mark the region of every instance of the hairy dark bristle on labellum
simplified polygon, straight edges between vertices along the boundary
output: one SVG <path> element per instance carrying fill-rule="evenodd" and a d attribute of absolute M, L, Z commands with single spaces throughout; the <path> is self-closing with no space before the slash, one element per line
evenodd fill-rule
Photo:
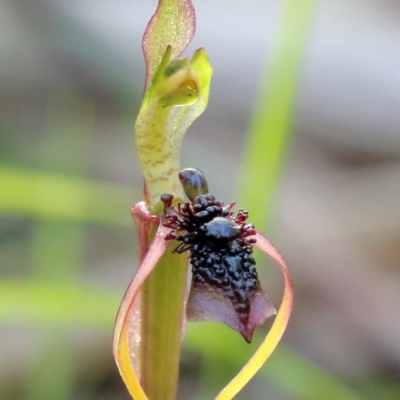
<path fill-rule="evenodd" d="M 192 268 L 192 285 L 187 308 L 188 318 L 194 320 L 219 320 L 241 333 L 246 341 L 250 342 L 254 329 L 275 311 L 273 307 L 261 288 L 252 255 L 255 239 L 249 237 L 256 233 L 254 226 L 247 223 L 248 213 L 240 209 L 235 216 L 231 210 L 236 203 L 233 202 L 226 206 L 212 195 L 207 193 L 208 189 L 204 176 L 200 171 L 193 169 L 185 169 L 178 175 L 190 202 L 171 207 L 172 199 L 170 195 L 160 196 L 165 206 L 165 226 L 171 229 L 166 239 L 180 242 L 173 251 L 179 253 L 190 251 L 190 261 Z"/>

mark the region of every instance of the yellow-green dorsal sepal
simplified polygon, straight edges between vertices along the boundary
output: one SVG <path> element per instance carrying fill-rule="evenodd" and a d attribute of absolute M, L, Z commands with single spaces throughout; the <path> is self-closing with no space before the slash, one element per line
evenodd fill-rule
<path fill-rule="evenodd" d="M 184 134 L 193 121 L 203 112 L 207 106 L 212 69 L 204 49 L 197 50 L 191 59 L 180 59 L 170 60 L 172 47 L 168 47 L 146 93 L 138 116 L 135 125 L 135 135 L 137 148 L 146 186 L 146 200 L 153 212 L 161 211 L 160 195 L 164 193 L 170 193 L 176 198 L 183 198 L 182 187 L 178 177 L 180 169 L 180 149 Z"/>

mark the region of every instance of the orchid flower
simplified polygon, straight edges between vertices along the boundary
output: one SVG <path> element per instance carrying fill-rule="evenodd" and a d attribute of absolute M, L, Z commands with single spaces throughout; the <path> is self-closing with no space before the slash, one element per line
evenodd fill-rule
<path fill-rule="evenodd" d="M 240 333 L 247 342 L 251 341 L 254 329 L 276 313 L 275 321 L 264 341 L 250 360 L 230 383 L 217 395 L 216 399 L 231 399 L 251 378 L 263 364 L 277 345 L 286 328 L 292 307 L 292 289 L 289 274 L 284 261 L 272 244 L 247 221 L 248 213 L 243 210 L 234 213 L 234 202 L 226 205 L 209 193 L 206 180 L 201 172 L 195 169 L 180 170 L 180 149 L 183 136 L 189 126 L 204 110 L 207 104 L 212 70 L 204 49 L 197 50 L 191 60 L 178 58 L 193 36 L 195 25 L 194 11 L 190 0 L 160 0 L 156 12 L 150 21 L 144 36 L 143 45 L 147 69 L 144 99 L 135 124 L 135 138 L 145 182 L 144 195 L 146 200 L 137 204 L 131 212 L 138 232 L 140 265 L 128 287 L 117 314 L 113 342 L 113 351 L 117 366 L 131 396 L 136 400 L 174 400 L 176 395 L 180 348 L 185 331 L 186 321 L 212 320 L 221 322 Z M 285 278 L 285 286 L 282 303 L 277 312 L 261 287 L 256 270 L 252 251 L 254 244 L 280 266 Z M 192 276 L 191 288 L 187 288 L 188 256 L 190 261 Z"/>

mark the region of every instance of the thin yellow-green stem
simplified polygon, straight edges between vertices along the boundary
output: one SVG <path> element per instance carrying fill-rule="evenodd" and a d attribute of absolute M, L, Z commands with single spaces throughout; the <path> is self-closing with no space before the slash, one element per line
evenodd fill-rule
<path fill-rule="evenodd" d="M 187 258 L 183 255 L 179 255 L 171 251 L 173 244 L 167 250 L 155 268 L 141 288 L 141 316 L 142 320 L 141 329 L 142 342 L 141 347 L 141 384 L 149 400 L 174 400 L 176 397 L 178 378 L 182 331 L 187 272 Z"/>

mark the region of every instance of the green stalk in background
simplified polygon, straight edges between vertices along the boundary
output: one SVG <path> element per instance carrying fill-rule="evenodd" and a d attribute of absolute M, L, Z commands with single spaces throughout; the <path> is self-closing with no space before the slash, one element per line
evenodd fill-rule
<path fill-rule="evenodd" d="M 238 188 L 238 195 L 241 205 L 252 211 L 252 222 L 260 228 L 270 226 L 277 184 L 282 172 L 292 139 L 291 128 L 301 66 L 306 48 L 310 25 L 317 0 L 307 0 L 300 2 L 296 0 L 286 0 L 283 5 L 279 30 L 272 56 L 270 71 L 264 75 L 260 90 L 247 135 L 241 171 L 241 176 Z M 286 365 L 296 366 L 304 362 L 300 357 L 287 348 L 278 350 L 278 354 L 285 353 Z M 315 385 L 313 390 L 319 398 L 324 398 L 326 390 Z M 282 375 L 278 371 L 271 369 L 271 362 L 268 376 L 274 380 Z M 310 369 L 310 381 L 319 382 L 319 376 Z M 344 398 L 357 398 L 356 394 L 343 394 Z M 205 368 L 213 361 L 208 359 L 205 363 Z M 308 392 L 303 398 L 314 398 Z"/>
<path fill-rule="evenodd" d="M 277 183 L 281 173 L 291 140 L 291 127 L 301 63 L 305 52 L 310 24 L 316 2 L 316 0 L 285 0 L 283 6 L 279 30 L 273 53 L 270 72 L 264 76 L 247 135 L 241 170 L 241 176 L 238 187 L 238 202 L 243 208 L 251 210 L 252 222 L 260 229 L 269 226 L 273 207 L 273 201 Z"/>
<path fill-rule="evenodd" d="M 75 280 L 77 276 L 79 267 L 83 265 L 84 227 L 70 222 L 49 220 L 45 218 L 40 218 L 36 221 L 32 239 L 31 254 L 31 269 L 30 274 L 33 279 L 41 279 L 51 282 Z M 68 400 L 72 394 L 73 366 L 72 349 L 69 337 L 69 332 L 57 327 L 50 330 L 39 327 L 35 331 L 38 344 L 37 359 L 30 366 L 31 370 L 26 385 L 26 400 L 40 400 L 46 398 L 50 398 L 54 400 Z M 49 126 L 45 133 L 42 149 L 41 164 L 45 170 L 53 170 L 58 167 L 67 170 L 71 165 L 71 156 L 75 162 L 74 166 L 83 176 L 87 166 L 87 156 L 91 138 L 91 119 L 86 116 L 72 127 L 68 118 L 53 118 L 52 108 L 54 104 L 59 105 L 59 98 L 54 103 L 50 104 L 50 111 Z M 46 352 L 46 362 L 39 358 L 42 352 Z M 63 134 L 55 134 L 56 129 L 64 129 Z M 57 334 L 53 334 L 56 328 Z M 46 191 L 43 196 L 47 195 Z"/>

